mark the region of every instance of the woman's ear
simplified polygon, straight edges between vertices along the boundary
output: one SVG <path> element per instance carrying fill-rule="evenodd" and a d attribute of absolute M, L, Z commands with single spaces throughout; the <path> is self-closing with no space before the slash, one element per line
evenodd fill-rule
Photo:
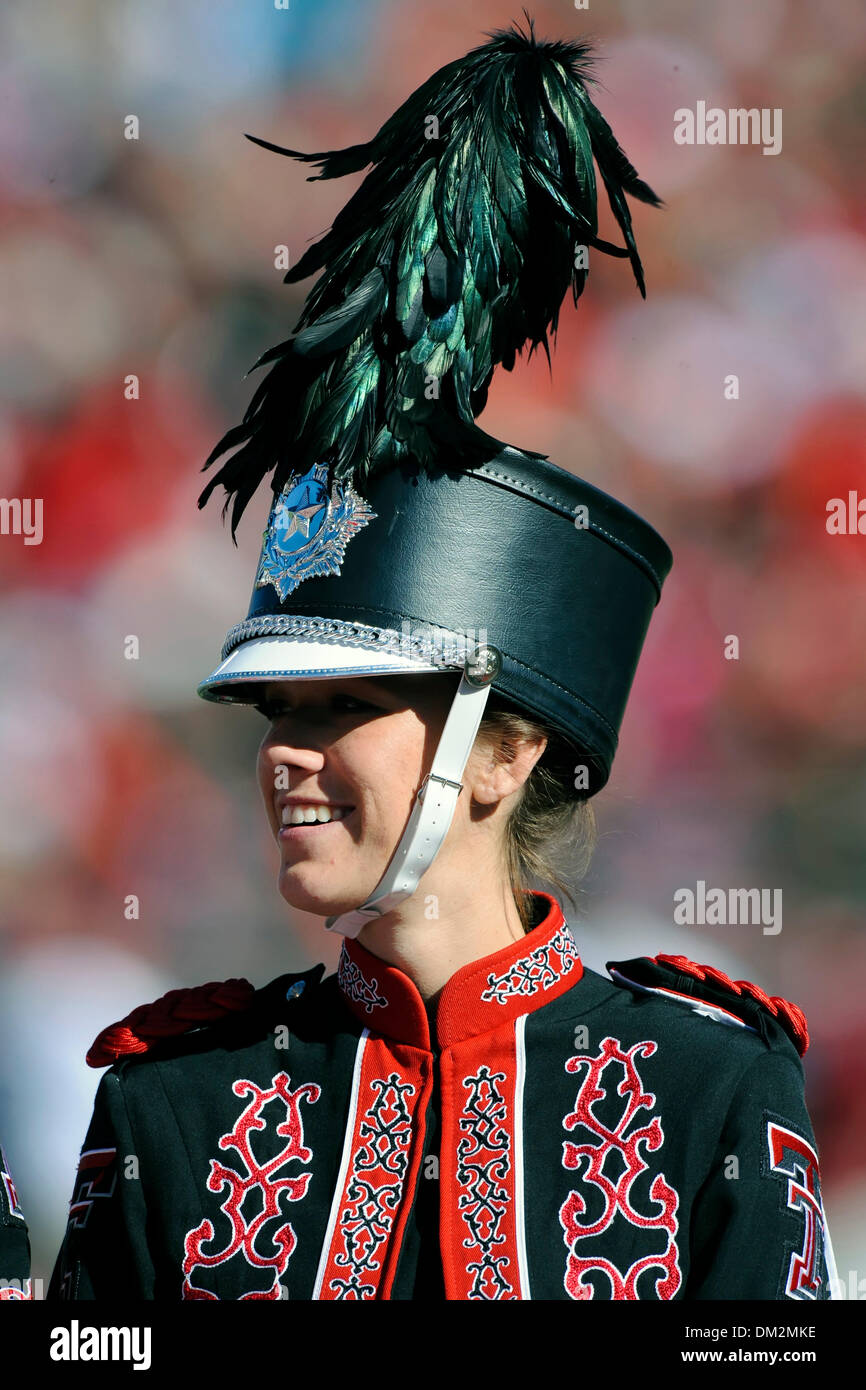
<path fill-rule="evenodd" d="M 547 737 L 540 736 L 534 739 L 521 739 L 514 748 L 513 755 L 509 760 L 504 749 L 497 750 L 495 746 L 486 740 L 480 741 L 474 748 L 466 770 L 468 779 L 471 783 L 471 794 L 473 799 L 481 804 L 492 805 L 520 790 L 547 746 Z"/>

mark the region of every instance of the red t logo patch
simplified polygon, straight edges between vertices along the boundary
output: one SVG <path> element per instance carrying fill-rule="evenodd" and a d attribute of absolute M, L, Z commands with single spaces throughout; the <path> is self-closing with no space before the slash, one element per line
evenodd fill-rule
<path fill-rule="evenodd" d="M 800 1251 L 792 1250 L 785 1291 L 787 1297 L 800 1300 L 815 1300 L 819 1298 L 822 1284 L 821 1269 L 825 1235 L 824 1215 L 820 1196 L 820 1175 L 817 1155 L 804 1138 L 774 1121 L 767 1120 L 767 1131 L 770 1171 L 787 1178 L 787 1207 L 801 1213 L 805 1224 L 803 1243 Z"/>
<path fill-rule="evenodd" d="M 81 1152 L 74 1193 L 69 1212 L 69 1225 L 80 1229 L 86 1225 L 94 1200 L 112 1196 L 116 1180 L 116 1148 L 105 1148 Z"/>

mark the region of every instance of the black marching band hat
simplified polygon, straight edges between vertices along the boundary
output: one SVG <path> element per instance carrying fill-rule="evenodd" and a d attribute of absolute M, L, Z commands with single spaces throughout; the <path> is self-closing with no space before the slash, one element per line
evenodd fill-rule
<path fill-rule="evenodd" d="M 512 370 L 518 353 L 547 345 L 569 285 L 578 303 L 591 250 L 629 259 L 641 295 L 646 293 L 625 194 L 658 207 L 661 201 L 639 177 L 587 93 L 591 55 L 586 41 L 537 41 L 531 22 L 526 34 L 515 26 L 437 72 L 394 113 L 369 143 L 307 155 L 255 139 L 266 148 L 318 165 L 323 179 L 373 168 L 327 232 L 284 277 L 293 283 L 321 270 L 291 337 L 263 355 L 254 366 L 270 365 L 240 424 L 226 432 L 204 465 L 234 449 L 202 493 L 200 507 L 220 483 L 233 503 L 232 537 L 246 505 L 268 472 L 274 493 L 247 617 L 229 630 L 219 666 L 198 688 L 206 700 L 259 704 L 267 681 L 446 671 L 462 674 L 431 769 L 385 875 L 362 906 L 326 923 L 348 937 L 413 893 L 450 827 L 463 773 L 491 690 L 571 744 L 587 777 L 575 779 L 575 798 L 595 794 L 607 781 L 640 651 L 673 556 L 660 534 L 624 504 L 530 450 L 513 448 L 477 427 L 495 366 Z M 620 248 L 597 237 L 595 162 L 626 245 Z"/>

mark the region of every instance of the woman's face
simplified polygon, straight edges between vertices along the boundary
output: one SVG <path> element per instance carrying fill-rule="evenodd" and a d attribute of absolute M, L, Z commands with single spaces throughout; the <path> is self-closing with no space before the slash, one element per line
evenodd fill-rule
<path fill-rule="evenodd" d="M 279 889 L 286 901 L 299 909 L 322 915 L 335 915 L 359 906 L 379 882 L 409 819 L 417 791 L 430 765 L 459 681 L 458 671 L 437 674 L 279 681 L 266 685 L 259 707 L 271 721 L 258 754 L 257 776 L 268 820 L 281 852 Z M 341 818 L 297 825 L 285 824 L 300 809 L 306 813 L 323 806 L 333 808 Z"/>

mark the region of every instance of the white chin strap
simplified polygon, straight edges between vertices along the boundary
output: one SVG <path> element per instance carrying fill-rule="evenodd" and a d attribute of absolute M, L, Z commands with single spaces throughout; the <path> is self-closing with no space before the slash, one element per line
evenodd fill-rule
<path fill-rule="evenodd" d="M 495 647 L 482 646 L 466 661 L 460 683 L 450 709 L 430 770 L 418 792 L 410 818 L 385 873 L 364 904 L 354 910 L 326 919 L 326 929 L 354 939 L 368 922 L 385 915 L 414 893 L 420 879 L 435 859 L 451 824 L 462 784 L 461 779 L 475 740 L 493 680 L 501 668 L 501 657 Z"/>

